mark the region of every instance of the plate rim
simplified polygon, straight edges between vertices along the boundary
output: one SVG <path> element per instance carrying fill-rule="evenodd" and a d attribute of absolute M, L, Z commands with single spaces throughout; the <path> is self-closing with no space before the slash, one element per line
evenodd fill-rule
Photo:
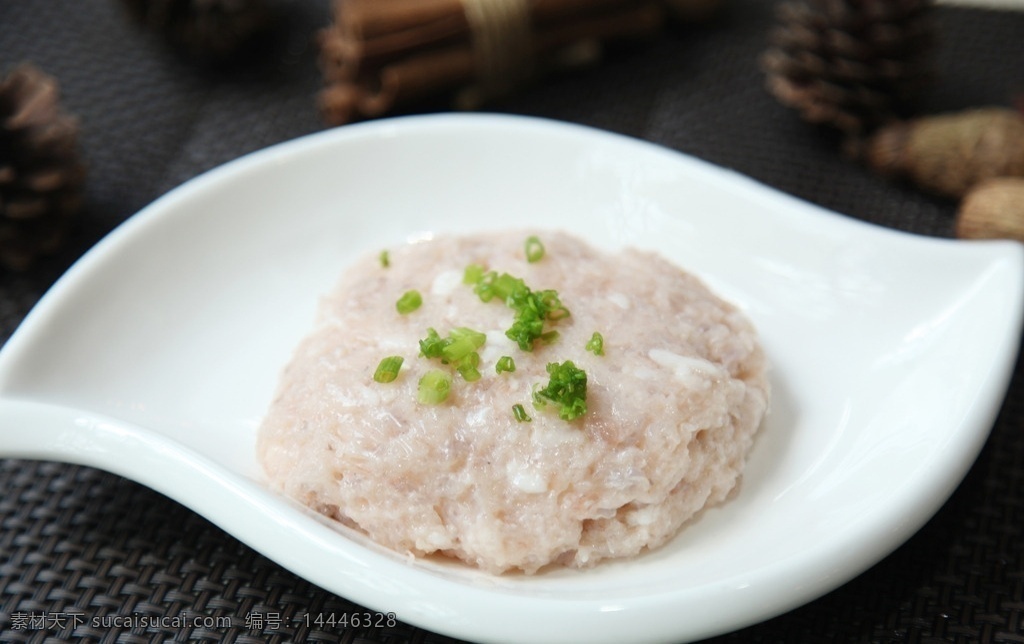
<path fill-rule="evenodd" d="M 860 221 L 801 200 L 741 174 L 651 142 L 586 126 L 534 117 L 487 114 L 443 115 L 401 117 L 365 123 L 314 133 L 260 150 L 205 172 L 162 195 L 119 226 L 76 261 L 43 297 L 0 349 L 0 397 L 4 391 L 6 365 L 17 363 L 18 348 L 31 345 L 31 330 L 45 323 L 45 315 L 55 314 L 66 293 L 90 278 L 96 264 L 130 245 L 134 235 L 156 221 L 172 216 L 177 201 L 207 190 L 215 190 L 222 181 L 285 158 L 301 155 L 325 145 L 338 145 L 357 137 L 395 136 L 422 128 L 547 128 L 574 137 L 600 137 L 618 145 L 634 146 L 644 154 L 655 153 L 677 160 L 683 158 L 716 181 L 736 182 L 738 190 L 758 192 L 758 197 L 778 200 L 799 210 L 825 216 L 828 228 L 836 225 L 904 243 L 923 244 L 991 258 L 991 262 L 1008 262 L 1019 269 L 1024 266 L 1022 247 L 1014 242 L 966 242 L 921 236 Z M 935 508 L 907 524 L 896 538 L 891 536 L 885 547 L 877 549 L 868 565 L 854 564 L 836 570 L 829 582 L 806 587 L 798 599 L 778 600 L 740 621 L 721 619 L 730 622 L 729 629 L 747 626 L 800 605 L 846 582 L 899 546 L 934 514 L 965 476 L 987 438 L 1006 391 L 1019 346 L 1019 333 L 1006 335 L 1002 344 L 1009 356 L 989 374 L 988 399 L 975 406 L 973 425 L 988 426 L 973 433 L 973 454 L 962 459 L 962 470 L 950 477 L 948 488 Z M 480 641 L 503 641 L 480 632 L 445 628 L 445 624 L 403 617 L 403 621 L 464 637 L 485 637 Z M 1012 319 L 1006 320 L 1006 327 L 1020 329 L 1022 312 L 1021 279 L 1017 279 Z M 560 613 L 572 607 L 561 603 L 556 610 L 546 599 L 538 603 L 520 597 L 521 610 L 539 611 L 544 607 Z M 695 633 L 701 637 L 723 632 L 723 622 Z M 590 614 L 594 606 L 588 601 L 574 607 Z M 666 592 L 662 609 L 673 604 Z M 657 636 L 671 637 L 675 635 L 665 632 Z M 310 580 L 309 572 L 298 575 Z M 216 524 L 218 517 L 209 516 Z"/>

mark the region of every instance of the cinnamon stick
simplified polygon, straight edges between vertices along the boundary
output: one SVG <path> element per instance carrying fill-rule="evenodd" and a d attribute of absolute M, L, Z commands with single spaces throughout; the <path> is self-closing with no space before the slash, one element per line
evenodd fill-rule
<path fill-rule="evenodd" d="M 336 14 L 339 24 L 344 25 L 348 34 L 356 38 L 368 40 L 380 35 L 416 29 L 435 22 L 458 22 L 464 33 L 470 29 L 460 0 L 336 0 Z M 636 0 L 528 0 L 531 21 L 535 24 L 561 20 L 577 15 L 604 11 L 613 8 L 626 8 L 637 5 Z"/>
<path fill-rule="evenodd" d="M 663 23 L 664 15 L 661 5 L 657 2 L 643 2 L 623 11 L 602 13 L 570 22 L 562 23 L 550 28 L 538 31 L 535 35 L 535 56 L 546 56 L 577 41 L 594 40 L 603 42 L 643 37 L 656 33 Z"/>
<path fill-rule="evenodd" d="M 376 68 L 430 47 L 443 47 L 471 41 L 471 33 L 461 0 L 339 0 L 337 25 L 321 33 L 321 63 L 326 79 L 331 82 L 352 80 L 361 74 L 362 70 Z M 537 37 L 545 39 L 544 30 L 550 27 L 573 29 L 584 33 L 594 22 L 613 21 L 638 10 L 649 11 L 644 2 L 638 4 L 636 0 L 530 0 L 531 17 Z M 624 29 L 633 29 L 633 24 L 625 24 Z M 554 36 L 559 41 L 566 36 Z"/>
<path fill-rule="evenodd" d="M 471 86 L 477 81 L 476 59 L 470 41 L 466 41 L 454 45 L 422 49 L 382 65 L 373 72 L 366 70 L 353 79 L 340 80 L 321 94 L 321 107 L 325 120 L 333 124 L 340 124 L 356 118 L 371 118 L 383 115 L 396 107 L 417 100 Z M 631 2 L 619 10 L 599 13 L 580 19 L 555 23 L 534 33 L 532 45 L 533 59 L 540 61 L 559 58 L 559 53 L 585 43 L 597 43 L 652 34 L 662 25 L 663 7 L 656 1 L 649 0 L 641 3 Z"/>
<path fill-rule="evenodd" d="M 416 49 L 431 46 L 445 46 L 471 38 L 471 27 L 466 17 L 462 0 L 339 0 L 337 21 L 333 38 L 343 43 L 345 53 L 332 73 L 340 77 L 354 77 L 359 68 L 383 64 Z M 551 23 L 571 23 L 589 16 L 634 8 L 637 4 L 637 0 L 528 0 L 531 24 L 538 30 Z"/>

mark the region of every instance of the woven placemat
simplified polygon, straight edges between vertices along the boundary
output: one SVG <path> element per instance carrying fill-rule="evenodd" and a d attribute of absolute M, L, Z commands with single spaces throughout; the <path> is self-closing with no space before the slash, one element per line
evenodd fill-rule
<path fill-rule="evenodd" d="M 179 504 L 130 481 L 83 466 L 0 460 L 0 642 L 37 642 L 68 639 L 103 642 L 210 641 L 455 642 L 377 614 L 358 627 L 316 622 L 316 616 L 360 616 L 364 609 L 292 575 Z M 313 101 L 320 84 L 311 34 L 329 21 L 328 0 L 282 1 L 288 16 L 285 33 L 268 60 L 228 73 L 202 71 L 171 53 L 158 38 L 129 24 L 116 1 L 48 0 L 44 2 L 0 2 L 0 71 L 29 60 L 60 79 L 64 105 L 82 119 L 82 144 L 90 169 L 86 206 L 66 250 L 24 274 L 0 273 L 0 341 L 6 340 L 37 299 L 78 256 L 120 222 L 164 192 L 203 171 L 248 152 L 321 129 Z M 838 155 L 832 143 L 768 97 L 756 62 L 772 20 L 772 2 L 731 0 L 728 11 L 715 23 L 673 30 L 652 42 L 614 50 L 600 67 L 540 82 L 490 109 L 581 123 L 653 141 L 727 167 L 851 217 L 925 235 L 951 237 L 955 205 L 876 178 Z M 952 498 L 918 534 L 879 564 L 823 598 L 770 621 L 712 640 L 716 642 L 1024 642 L 1024 382 L 1018 367 L 1005 406 L 980 457 Z M 986 104 L 1007 104 L 1024 89 L 1024 14 L 946 7 L 939 10 L 938 78 L 922 109 L 939 112 Z"/>

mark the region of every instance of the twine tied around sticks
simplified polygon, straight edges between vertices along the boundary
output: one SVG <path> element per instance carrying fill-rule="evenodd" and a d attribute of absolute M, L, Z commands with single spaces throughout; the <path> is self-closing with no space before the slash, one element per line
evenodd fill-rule
<path fill-rule="evenodd" d="M 533 52 L 532 48 L 529 0 L 461 0 L 469 26 L 479 85 L 464 91 L 457 98 L 457 103 L 464 108 L 475 108 L 485 100 L 510 93 L 527 82 L 533 73 Z"/>

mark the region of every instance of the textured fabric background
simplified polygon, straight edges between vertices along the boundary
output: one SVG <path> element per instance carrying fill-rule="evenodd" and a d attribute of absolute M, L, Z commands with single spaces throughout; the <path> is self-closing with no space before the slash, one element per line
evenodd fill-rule
<path fill-rule="evenodd" d="M 140 485 L 100 471 L 63 464 L 0 460 L 0 642 L 67 640 L 107 642 L 186 641 L 454 642 L 409 626 L 352 629 L 305 627 L 304 614 L 355 612 L 359 607 L 295 577 L 180 505 Z M 284 35 L 269 58 L 232 74 L 203 72 L 168 52 L 160 40 L 128 23 L 115 0 L 0 0 L 0 73 L 28 60 L 60 79 L 64 106 L 82 119 L 81 143 L 90 168 L 86 205 L 66 250 L 24 274 L 0 273 L 0 342 L 4 341 L 50 284 L 83 252 L 116 225 L 167 190 L 212 167 L 256 149 L 322 129 L 313 105 L 320 84 L 311 34 L 329 21 L 328 0 L 281 0 L 289 13 Z M 756 62 L 773 19 L 771 1 L 731 0 L 728 11 L 713 24 L 673 29 L 650 44 L 613 51 L 601 67 L 545 81 L 488 109 L 582 123 L 653 141 L 727 167 L 851 217 L 925 235 L 951 236 L 955 205 L 879 179 L 841 157 L 831 142 L 767 96 Z M 1018 371 L 999 419 L 981 456 L 953 497 L 916 536 L 876 566 L 825 597 L 760 625 L 716 638 L 714 642 L 1024 642 L 1024 384 Z M 945 8 L 939 10 L 938 78 L 921 109 L 942 111 L 986 104 L 1007 104 L 1024 91 L 1024 13 Z M 15 613 L 79 613 L 88 616 L 187 614 L 227 618 L 231 625 L 206 630 L 182 628 L 14 628 Z M 249 629 L 243 618 L 252 611 L 277 616 L 280 622 Z"/>

